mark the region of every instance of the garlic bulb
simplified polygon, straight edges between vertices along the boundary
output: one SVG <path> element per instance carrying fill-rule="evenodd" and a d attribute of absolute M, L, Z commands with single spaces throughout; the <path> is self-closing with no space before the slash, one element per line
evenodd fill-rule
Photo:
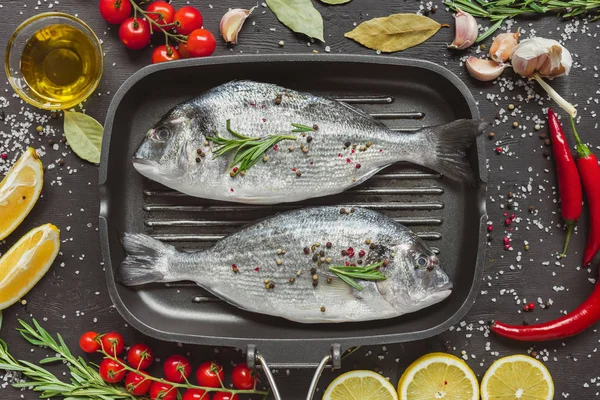
<path fill-rule="evenodd" d="M 564 76 L 568 75 L 572 66 L 572 57 L 568 50 L 555 40 L 535 37 L 531 39 L 525 40 L 518 45 L 515 49 L 512 56 L 512 63 L 514 71 L 524 77 L 535 79 L 557 104 L 566 111 L 573 117 L 577 116 L 577 111 L 575 107 L 556 92 L 549 84 L 544 81 L 543 77 L 551 79 L 555 77 Z"/>
<path fill-rule="evenodd" d="M 502 63 L 491 60 L 480 59 L 470 55 L 466 62 L 466 67 L 470 75 L 474 78 L 481 81 L 490 81 L 496 78 L 502 74 L 507 65 Z"/>
<path fill-rule="evenodd" d="M 515 49 L 518 43 L 519 37 L 519 32 L 513 33 L 507 32 L 509 33 L 503 33 L 495 37 L 492 44 L 490 48 L 489 54 L 491 59 L 498 62 L 505 62 L 509 60 L 512 56 Z"/>
<path fill-rule="evenodd" d="M 457 12 L 455 16 L 456 33 L 454 41 L 447 47 L 449 48 L 461 50 L 468 48 L 474 43 L 478 35 L 478 26 L 476 20 L 472 15 L 457 8 Z"/>
<path fill-rule="evenodd" d="M 243 9 L 232 9 L 227 12 L 222 18 L 220 24 L 220 31 L 223 38 L 228 43 L 236 44 L 237 42 L 238 35 L 245 21 L 256 7 L 249 10 Z"/>
<path fill-rule="evenodd" d="M 519 74 L 524 77 L 531 77 L 537 71 L 542 77 L 551 78 L 569 74 L 572 64 L 572 57 L 568 50 L 555 40 L 542 38 L 534 38 L 525 40 L 518 45 L 513 52 L 512 61 L 513 69 Z"/>

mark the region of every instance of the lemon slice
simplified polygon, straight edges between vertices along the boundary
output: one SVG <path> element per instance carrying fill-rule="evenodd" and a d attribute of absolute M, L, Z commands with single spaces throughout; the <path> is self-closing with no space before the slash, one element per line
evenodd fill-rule
<path fill-rule="evenodd" d="M 30 147 L 25 152 L 15 164 L 0 183 L 0 240 L 5 238 L 16 229 L 29 213 L 39 198 L 43 184 L 43 166 L 34 149 Z"/>
<path fill-rule="evenodd" d="M 0 310 L 7 308 L 22 297 L 41 279 L 51 266 L 59 251 L 60 245 L 60 233 L 57 227 L 51 224 L 46 224 L 32 230 L 24 236 L 0 258 Z"/>
<path fill-rule="evenodd" d="M 379 374 L 372 371 L 364 370 L 356 370 L 343 374 L 338 377 L 329 385 L 324 394 L 322 400 L 397 400 L 396 390 L 392 384 Z"/>
<path fill-rule="evenodd" d="M 481 384 L 481 396 L 482 400 L 493 400 L 497 399 L 508 400 L 516 399 L 539 400 L 552 400 L 554 396 L 554 386 L 552 378 L 546 367 L 539 361 L 531 357 L 523 355 L 515 355 L 504 357 L 494 362 L 485 374 Z"/>
<path fill-rule="evenodd" d="M 464 361 L 452 355 L 444 353 L 430 353 L 414 361 L 406 370 L 399 381 L 398 388 L 399 400 L 431 400 L 435 399 L 460 400 L 479 400 L 479 387 L 477 378 L 474 373 Z"/>

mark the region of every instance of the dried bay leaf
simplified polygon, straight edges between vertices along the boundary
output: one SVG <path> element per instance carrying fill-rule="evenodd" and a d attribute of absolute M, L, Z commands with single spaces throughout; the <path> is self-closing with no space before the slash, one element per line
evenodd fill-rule
<path fill-rule="evenodd" d="M 85 114 L 69 111 L 64 111 L 64 134 L 73 152 L 83 159 L 96 164 L 100 163 L 101 148 L 103 133 L 103 128 L 101 124 L 93 118 Z"/>
<path fill-rule="evenodd" d="M 312 38 L 325 42 L 323 31 L 323 20 L 321 14 L 315 8 L 310 0 L 266 0 L 267 5 L 280 21 L 294 32 L 304 34 Z"/>
<path fill-rule="evenodd" d="M 349 3 L 349 2 L 353 0 L 319 0 L 323 3 L 333 5 L 337 5 Z"/>
<path fill-rule="evenodd" d="M 393 52 L 403 50 L 420 44 L 428 39 L 436 33 L 443 25 L 427 17 L 414 14 L 394 14 L 387 17 L 375 18 L 364 22 L 359 25 L 353 30 L 345 34 L 345 37 L 352 39 L 365 46 L 372 49 L 384 52 Z"/>

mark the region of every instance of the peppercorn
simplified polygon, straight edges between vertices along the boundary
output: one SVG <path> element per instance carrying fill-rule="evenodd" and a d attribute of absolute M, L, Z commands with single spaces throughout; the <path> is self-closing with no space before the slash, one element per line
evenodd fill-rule
<path fill-rule="evenodd" d="M 534 359 L 537 355 L 537 353 L 534 349 L 531 353 L 531 357 L 534 357 Z"/>
<path fill-rule="evenodd" d="M 296 275 L 297 277 L 301 276 L 302 272 L 301 270 L 297 270 L 296 273 Z"/>
<path fill-rule="evenodd" d="M 63 135 L 60 140 L 62 142 L 60 143 L 66 144 L 67 142 L 67 140 L 65 136 Z"/>
<path fill-rule="evenodd" d="M 283 47 L 285 43 L 283 40 L 280 40 L 278 43 L 280 47 Z"/>
<path fill-rule="evenodd" d="M 366 146 L 362 145 L 359 147 L 359 151 L 366 151 L 367 147 L 366 149 Z"/>
<path fill-rule="evenodd" d="M 296 171 L 296 175 L 297 177 L 301 177 L 302 175 L 301 171 Z"/>
<path fill-rule="evenodd" d="M 490 242 L 492 242 L 493 241 L 493 237 L 490 235 L 487 236 L 487 241 Z"/>
<path fill-rule="evenodd" d="M 340 210 L 340 214 L 345 214 L 346 213 L 346 209 L 345 208 L 341 208 Z"/>
<path fill-rule="evenodd" d="M 525 251 L 529 251 L 529 245 L 524 245 L 524 249 Z"/>
<path fill-rule="evenodd" d="M 546 158 L 550 157 L 550 152 L 548 150 L 544 150 L 543 153 L 543 157 Z"/>
<path fill-rule="evenodd" d="M 357 263 L 361 265 L 363 262 L 364 261 L 360 259 L 356 261 L 358 262 Z"/>
<path fill-rule="evenodd" d="M 326 310 L 327 309 L 323 306 L 321 306 L 320 311 L 324 313 Z"/>
<path fill-rule="evenodd" d="M 512 111 L 512 110 L 516 109 L 515 108 L 514 104 L 509 104 L 508 107 L 508 109 Z"/>
<path fill-rule="evenodd" d="M 546 309 L 550 308 L 552 304 L 549 299 L 548 301 L 546 301 L 545 305 Z"/>
<path fill-rule="evenodd" d="M 495 136 L 494 132 L 490 132 L 488 136 L 490 140 L 494 138 Z"/>
<path fill-rule="evenodd" d="M 542 140 L 547 138 L 547 134 L 545 133 L 540 133 L 539 138 L 542 139 Z"/>
<path fill-rule="evenodd" d="M 308 147 L 302 147 L 302 152 L 307 153 L 308 153 L 309 149 Z"/>
<path fill-rule="evenodd" d="M 328 276 L 327 279 L 327 283 L 330 284 L 332 283 L 333 279 L 331 276 Z"/>
<path fill-rule="evenodd" d="M 341 250 L 341 254 L 342 256 L 346 256 L 347 255 L 347 251 L 345 250 Z"/>
<path fill-rule="evenodd" d="M 203 153 L 201 149 L 197 149 L 196 152 L 198 155 L 202 154 Z"/>
<path fill-rule="evenodd" d="M 323 250 L 322 249 L 319 253 L 319 254 L 321 257 L 325 256 L 325 251 Z"/>
<path fill-rule="evenodd" d="M 514 122 L 513 123 L 513 128 L 517 128 L 519 125 L 520 124 L 516 121 Z"/>
<path fill-rule="evenodd" d="M 295 277 L 291 277 L 290 279 L 289 277 L 289 283 L 291 283 L 291 284 L 295 283 Z"/>
<path fill-rule="evenodd" d="M 310 143 L 313 139 L 313 137 L 312 136 L 308 136 L 306 139 L 307 143 Z"/>
<path fill-rule="evenodd" d="M 511 192 L 508 192 L 507 195 L 508 198 L 513 198 L 514 196 L 515 195 Z"/>
<path fill-rule="evenodd" d="M 332 260 L 331 257 L 327 257 L 326 259 L 325 257 L 325 262 L 327 263 L 331 263 Z"/>
<path fill-rule="evenodd" d="M 360 250 L 358 254 L 358 255 L 360 258 L 365 257 L 363 256 L 367 253 L 363 250 Z"/>
<path fill-rule="evenodd" d="M 376 244 L 375 243 L 371 243 L 369 247 L 371 249 L 375 249 L 376 248 Z"/>
<path fill-rule="evenodd" d="M 268 155 L 265 155 L 263 158 L 263 162 L 267 162 L 269 158 Z"/>
<path fill-rule="evenodd" d="M 544 145 L 549 146 L 551 145 L 551 143 L 550 139 L 547 139 L 544 141 Z"/>
<path fill-rule="evenodd" d="M 231 172 L 229 173 L 231 177 L 235 177 L 236 175 L 237 174 L 233 171 L 229 171 Z M 199 158 L 196 159 L 199 160 Z M 201 161 L 196 161 L 199 162 Z"/>
<path fill-rule="evenodd" d="M 506 226 L 510 226 L 512 222 L 513 221 L 509 218 L 506 218 L 505 220 L 505 224 Z"/>
<path fill-rule="evenodd" d="M 501 154 L 502 152 L 502 147 L 497 147 L 496 146 L 495 151 L 497 154 Z"/>
<path fill-rule="evenodd" d="M 312 278 L 314 282 L 315 281 L 319 279 L 319 278 L 317 274 L 313 274 Z"/>
<path fill-rule="evenodd" d="M 315 287 L 315 289 L 318 285 L 318 280 L 313 280 L 312 283 L 313 287 Z"/>
<path fill-rule="evenodd" d="M 351 207 L 350 212 L 353 213 L 355 212 L 355 208 L 353 207 Z"/>
<path fill-rule="evenodd" d="M 58 160 L 58 162 L 59 166 L 63 166 L 65 163 L 64 158 L 63 160 L 62 158 Z"/>
<path fill-rule="evenodd" d="M 315 267 L 312 267 L 310 270 L 311 275 L 315 275 L 317 270 Z"/>
<path fill-rule="evenodd" d="M 387 266 L 389 264 L 389 260 L 386 258 L 385 260 L 384 258 L 383 265 L 383 266 Z"/>
<path fill-rule="evenodd" d="M 304 247 L 303 251 L 304 251 L 305 254 L 309 254 L 310 253 L 310 249 L 308 247 Z"/>
<path fill-rule="evenodd" d="M 232 264 L 232 270 L 234 273 L 238 273 L 239 271 L 239 269 L 237 265 L 236 264 Z"/>
<path fill-rule="evenodd" d="M 332 243 L 331 242 L 327 242 L 326 244 L 326 248 L 328 248 L 328 249 L 332 247 Z"/>
<path fill-rule="evenodd" d="M 345 147 L 347 148 L 351 146 L 351 142 L 350 141 L 346 141 L 344 144 Z"/>
<path fill-rule="evenodd" d="M 530 213 L 534 213 L 536 210 L 536 209 L 532 204 L 528 209 Z"/>
<path fill-rule="evenodd" d="M 282 264 L 282 260 L 280 259 L 276 259 L 276 263 L 277 265 L 281 265 Z"/>
<path fill-rule="evenodd" d="M 369 140 L 366 144 L 366 147 L 369 148 L 372 146 L 372 142 L 370 141 Z"/>
<path fill-rule="evenodd" d="M 506 208 L 510 210 L 514 209 L 513 208 L 513 204 L 509 202 L 509 203 L 506 204 Z"/>
<path fill-rule="evenodd" d="M 281 94 L 278 94 L 275 99 L 275 103 L 276 105 L 280 105 L 282 100 L 282 98 Z"/>
<path fill-rule="evenodd" d="M 312 260 L 316 262 L 316 260 L 317 262 L 319 258 L 318 254 L 314 254 L 312 258 Z"/>
<path fill-rule="evenodd" d="M 313 125 L 313 130 L 316 131 L 319 129 L 318 125 L 316 124 Z"/>

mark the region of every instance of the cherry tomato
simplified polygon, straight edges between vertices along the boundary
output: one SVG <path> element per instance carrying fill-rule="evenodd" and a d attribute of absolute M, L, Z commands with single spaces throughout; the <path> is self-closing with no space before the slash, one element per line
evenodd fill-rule
<path fill-rule="evenodd" d="M 217 392 L 213 397 L 213 399 L 211 400 L 239 400 L 239 398 L 237 394 L 232 394 L 228 392 Z"/>
<path fill-rule="evenodd" d="M 121 354 L 124 349 L 124 340 L 121 335 L 115 332 L 110 332 L 102 336 L 101 341 L 102 347 L 105 352 L 115 357 Z"/>
<path fill-rule="evenodd" d="M 175 400 L 177 397 L 178 391 L 172 386 L 168 384 L 163 382 L 158 382 L 156 381 L 151 384 L 149 391 L 149 395 L 151 400 Z"/>
<path fill-rule="evenodd" d="M 182 400 L 210 400 L 210 395 L 206 392 L 204 390 L 198 389 L 188 389 L 184 394 L 182 398 Z"/>
<path fill-rule="evenodd" d="M 200 386 L 215 388 L 222 387 L 221 383 L 224 381 L 224 374 L 223 367 L 216 363 L 208 361 L 200 365 L 196 372 L 196 378 Z"/>
<path fill-rule="evenodd" d="M 245 363 L 243 363 L 235 366 L 232 372 L 232 382 L 234 386 L 238 389 L 243 390 L 248 390 L 253 389 L 256 379 L 255 372 L 249 369 Z"/>
<path fill-rule="evenodd" d="M 178 47 L 179 55 L 180 53 L 181 58 L 188 58 L 192 57 L 187 49 L 187 45 L 184 43 L 180 43 Z"/>
<path fill-rule="evenodd" d="M 99 366 L 99 373 L 101 377 L 105 382 L 110 383 L 116 383 L 122 380 L 125 376 L 127 371 L 125 369 L 123 365 L 125 363 L 121 361 L 123 364 L 120 363 L 111 359 L 104 359 Z"/>
<path fill-rule="evenodd" d="M 133 372 L 128 372 L 125 379 L 125 387 L 128 392 L 134 395 L 140 396 L 145 395 L 148 391 L 152 383 L 152 381 L 137 373 Z M 139 372 L 146 373 L 141 371 Z"/>
<path fill-rule="evenodd" d="M 172 382 L 179 383 L 183 382 L 191 375 L 192 369 L 188 359 L 180 355 L 171 355 L 165 362 L 163 368 L 164 374 L 167 380 Z"/>
<path fill-rule="evenodd" d="M 173 23 L 175 14 L 175 10 L 173 6 L 166 2 L 162 1 L 156 1 L 149 4 L 146 10 L 148 12 L 147 16 L 161 25 L 169 25 Z"/>
<path fill-rule="evenodd" d="M 123 44 L 128 48 L 134 50 L 138 50 L 144 48 L 149 43 L 151 36 L 149 23 L 145 19 L 130 17 L 125 20 L 121 25 L 119 29 L 119 37 Z"/>
<path fill-rule="evenodd" d="M 155 48 L 152 54 L 152 63 L 154 64 L 162 62 L 177 60 L 181 58 L 179 51 L 175 47 L 171 46 L 162 45 Z"/>
<path fill-rule="evenodd" d="M 100 339 L 99 335 L 95 332 L 90 331 L 83 334 L 80 338 L 79 343 L 80 347 L 84 352 L 88 353 L 92 353 L 96 352 L 101 349 Z"/>
<path fill-rule="evenodd" d="M 131 15 L 132 11 L 132 6 L 129 0 L 99 0 L 99 10 L 101 15 L 108 23 L 113 24 L 120 24 Z"/>
<path fill-rule="evenodd" d="M 127 359 L 130 366 L 139 370 L 144 370 L 148 368 L 153 362 L 153 355 L 152 351 L 148 345 L 142 344 L 134 344 L 129 350 L 127 354 Z"/>
<path fill-rule="evenodd" d="M 190 33 L 187 42 L 187 49 L 191 56 L 196 57 L 201 57 L 210 56 L 215 51 L 216 45 L 216 41 L 212 33 L 205 29 L 197 29 Z"/>
<path fill-rule="evenodd" d="M 178 10 L 175 14 L 174 22 L 176 26 L 175 28 L 178 33 L 184 35 L 189 35 L 193 31 L 202 27 L 203 22 L 203 18 L 200 12 L 195 7 L 189 6 L 184 6 Z"/>

